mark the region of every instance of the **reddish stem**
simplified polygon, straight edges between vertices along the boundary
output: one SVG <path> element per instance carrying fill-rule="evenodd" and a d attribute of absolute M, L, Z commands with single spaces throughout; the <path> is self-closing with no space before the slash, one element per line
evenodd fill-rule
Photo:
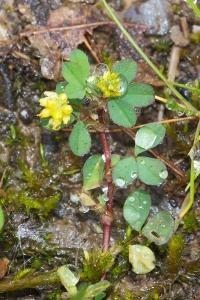
<path fill-rule="evenodd" d="M 109 247 L 111 231 L 111 227 L 113 219 L 113 208 L 112 210 L 113 202 L 113 198 L 114 188 L 112 179 L 111 166 L 111 154 L 109 145 L 107 141 L 105 127 L 104 129 L 104 126 L 100 129 L 99 134 L 100 142 L 102 147 L 105 158 L 105 171 L 108 188 L 107 195 L 108 199 L 105 212 L 102 218 L 103 230 L 103 238 L 102 249 L 103 251 L 107 251 Z M 105 111 L 102 109 L 98 111 L 98 114 L 100 123 L 104 124 L 105 122 Z"/>

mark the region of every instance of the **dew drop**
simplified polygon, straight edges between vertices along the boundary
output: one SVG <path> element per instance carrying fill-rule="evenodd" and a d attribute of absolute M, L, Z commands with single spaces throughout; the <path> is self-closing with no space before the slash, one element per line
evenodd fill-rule
<path fill-rule="evenodd" d="M 103 193 L 107 193 L 108 191 L 108 187 L 107 186 L 102 188 Z"/>
<path fill-rule="evenodd" d="M 105 163 L 106 159 L 104 153 L 102 156 L 102 159 Z"/>
<path fill-rule="evenodd" d="M 95 83 L 96 79 L 97 78 L 93 75 L 91 76 L 87 79 L 87 82 L 91 84 Z"/>
<path fill-rule="evenodd" d="M 140 163 L 143 165 L 145 164 L 145 161 L 143 160 L 142 159 Z"/>
<path fill-rule="evenodd" d="M 137 175 L 135 172 L 131 172 L 131 177 L 132 179 L 136 179 Z"/>
<path fill-rule="evenodd" d="M 90 210 L 88 206 L 81 206 L 79 209 L 80 212 L 85 213 L 86 213 Z"/>
<path fill-rule="evenodd" d="M 135 198 L 133 197 L 129 197 L 129 201 L 132 202 L 136 201 L 135 200 Z"/>
<path fill-rule="evenodd" d="M 168 171 L 166 170 L 164 170 L 159 173 L 159 177 L 163 179 L 166 179 L 168 175 Z"/>
<path fill-rule="evenodd" d="M 124 179 L 120 178 L 117 178 L 115 182 L 117 186 L 122 188 L 123 187 L 125 186 L 125 182 Z"/>
<path fill-rule="evenodd" d="M 99 64 L 95 67 L 94 74 L 96 78 L 98 78 L 105 75 L 109 70 L 108 66 L 105 64 L 101 63 Z"/>
<path fill-rule="evenodd" d="M 120 84 L 118 90 L 119 93 L 120 91 L 121 95 L 124 95 L 126 93 L 128 85 L 128 83 L 126 79 L 123 75 L 120 75 Z"/>

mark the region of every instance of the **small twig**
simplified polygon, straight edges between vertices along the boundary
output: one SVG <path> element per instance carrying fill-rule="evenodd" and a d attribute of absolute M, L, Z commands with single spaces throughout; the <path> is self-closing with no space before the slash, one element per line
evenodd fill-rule
<path fill-rule="evenodd" d="M 175 80 L 177 73 L 177 71 L 179 63 L 181 51 L 181 47 L 177 46 L 174 45 L 172 48 L 171 52 L 169 65 L 168 72 L 168 80 L 173 82 Z"/>
<path fill-rule="evenodd" d="M 176 123 L 186 121 L 196 120 L 199 118 L 195 117 L 180 117 L 182 118 L 177 118 L 164 120 L 156 122 L 155 123 L 159 124 L 163 124 Z M 125 129 L 121 127 L 118 127 L 116 128 L 105 129 L 105 133 L 118 133 L 123 131 Z M 135 131 L 133 130 L 141 128 L 147 125 L 152 123 L 151 121 L 150 123 L 140 124 L 142 125 L 136 125 L 128 130 Z M 90 133 L 96 133 L 99 131 L 96 129 L 88 129 Z M 63 131 L 67 132 L 71 132 L 72 130 L 72 128 L 64 128 Z"/>
<path fill-rule="evenodd" d="M 107 251 L 109 247 L 111 231 L 111 227 L 113 219 L 113 208 L 112 210 L 113 202 L 113 197 L 114 189 L 111 170 L 111 155 L 110 148 L 107 141 L 106 137 L 106 133 L 104 127 L 103 128 L 99 130 L 99 133 L 100 141 L 103 151 L 105 158 L 105 171 L 108 188 L 107 194 L 108 200 L 106 206 L 106 210 L 104 214 L 102 219 L 103 229 L 103 238 L 102 249 L 103 251 Z M 98 111 L 99 120 L 101 124 L 105 124 L 105 111 L 102 109 Z"/>
<path fill-rule="evenodd" d="M 88 23 L 82 24 L 72 25 L 61 27 L 45 27 L 42 29 L 32 30 L 20 33 L 19 36 L 22 37 L 27 37 L 31 35 L 44 34 L 42 33 L 61 31 L 66 31 L 71 30 L 84 29 L 92 27 L 96 27 L 106 25 L 115 25 L 115 23 L 111 21 L 100 21 L 98 22 Z M 124 24 L 128 27 L 133 27 L 145 30 L 147 26 L 135 24 L 130 23 L 126 23 Z"/>
<path fill-rule="evenodd" d="M 164 162 L 175 174 L 180 176 L 185 182 L 187 178 L 184 172 L 183 172 L 175 165 L 170 161 L 161 155 L 156 151 L 149 149 L 148 151 L 155 157 Z M 123 129 L 124 132 L 133 139 L 135 139 L 135 133 L 129 129 L 125 128 L 127 129 Z"/>
<path fill-rule="evenodd" d="M 84 42 L 86 46 L 97 63 L 100 63 L 100 59 L 98 57 L 96 53 L 92 48 L 87 38 L 88 37 L 84 37 Z"/>

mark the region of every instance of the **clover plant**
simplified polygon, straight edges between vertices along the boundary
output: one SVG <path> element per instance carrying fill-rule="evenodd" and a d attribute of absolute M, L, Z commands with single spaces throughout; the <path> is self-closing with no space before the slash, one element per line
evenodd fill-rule
<path fill-rule="evenodd" d="M 115 189 L 124 189 L 131 185 L 134 181 L 138 180 L 147 185 L 160 185 L 164 182 L 168 175 L 165 164 L 159 160 L 145 155 L 147 151 L 162 143 L 165 135 L 165 129 L 162 125 L 155 123 L 147 124 L 138 130 L 135 137 L 135 146 L 131 155 L 124 157 L 111 153 L 107 137 L 108 126 L 112 122 L 124 128 L 130 128 L 134 126 L 137 119 L 136 108 L 146 107 L 154 102 L 154 90 L 149 84 L 134 82 L 137 72 L 137 64 L 131 59 L 125 59 L 114 63 L 111 69 L 105 64 L 98 64 L 92 72 L 87 57 L 81 50 L 76 50 L 71 53 L 69 62 L 63 62 L 62 71 L 64 81 L 57 84 L 55 92 L 44 92 L 45 97 L 40 100 L 40 104 L 43 108 L 39 114 L 42 125 L 51 130 L 58 130 L 68 127 L 72 129 L 69 138 L 69 145 L 73 153 L 78 156 L 84 156 L 90 152 L 92 142 L 90 130 L 98 132 L 103 153 L 92 155 L 85 161 L 82 172 L 83 176 L 83 193 L 91 196 L 91 191 L 102 186 L 105 177 L 107 181 L 107 189 L 106 194 L 100 194 L 98 199 L 104 206 L 104 212 L 102 216 L 103 232 L 103 251 L 109 248 L 110 230 L 113 219 L 113 199 Z M 169 212 L 162 210 L 148 219 L 151 208 L 151 197 L 149 193 L 141 189 L 131 193 L 125 201 L 123 211 L 124 218 L 133 230 L 140 232 L 150 241 L 160 245 L 166 243 L 172 235 L 174 222 Z M 150 269 L 154 267 L 152 263 Z"/>

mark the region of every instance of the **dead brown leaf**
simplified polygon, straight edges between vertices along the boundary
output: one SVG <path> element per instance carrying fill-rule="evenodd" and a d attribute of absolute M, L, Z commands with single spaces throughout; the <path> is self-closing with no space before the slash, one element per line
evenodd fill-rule
<path fill-rule="evenodd" d="M 28 37 L 32 47 L 38 50 L 40 58 L 40 62 L 42 75 L 46 78 L 58 80 L 60 76 L 60 68 L 62 61 L 68 59 L 69 55 L 72 50 L 77 48 L 78 45 L 84 42 L 84 36 L 86 32 L 92 33 L 91 29 L 83 28 L 64 30 L 63 27 L 65 27 L 87 23 L 87 21 L 90 15 L 90 7 L 86 6 L 82 6 L 70 7 L 61 7 L 53 11 L 51 11 L 47 22 L 47 31 L 40 34 L 31 35 Z M 48 28 L 58 28 L 58 30 L 53 32 L 49 32 Z M 36 29 L 34 27 L 34 32 Z M 42 29 L 41 27 L 38 29 Z"/>
<path fill-rule="evenodd" d="M 0 279 L 1 279 L 6 275 L 8 267 L 9 261 L 7 258 L 4 258 L 0 260 Z"/>

